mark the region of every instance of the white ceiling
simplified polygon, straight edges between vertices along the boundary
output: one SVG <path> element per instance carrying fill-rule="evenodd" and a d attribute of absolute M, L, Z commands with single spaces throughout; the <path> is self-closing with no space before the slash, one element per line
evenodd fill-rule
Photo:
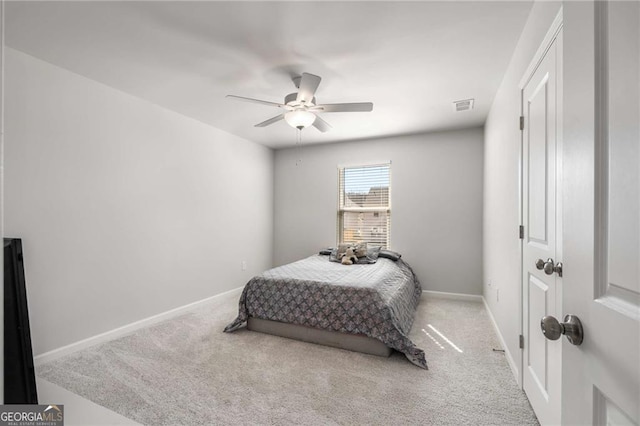
<path fill-rule="evenodd" d="M 282 112 L 277 108 L 225 99 L 227 93 L 282 103 L 285 94 L 297 91 L 290 78 L 305 71 L 323 77 L 316 95 L 319 103 L 374 102 L 373 113 L 325 113 L 322 117 L 334 127 L 324 135 L 313 128 L 303 130 L 304 143 L 319 143 L 434 131 L 482 125 L 533 3 L 528 1 L 472 2 L 240 2 L 87 2 L 6 2 L 6 44 L 13 48 L 257 143 L 276 148 L 294 145 L 296 132 L 283 121 L 261 129 L 252 126 Z M 475 97 L 475 110 L 455 113 L 451 101 Z"/>

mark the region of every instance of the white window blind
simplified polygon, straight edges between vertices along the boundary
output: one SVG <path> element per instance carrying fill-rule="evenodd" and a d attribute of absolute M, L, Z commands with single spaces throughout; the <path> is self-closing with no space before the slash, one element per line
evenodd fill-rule
<path fill-rule="evenodd" d="M 339 168 L 339 198 L 338 221 L 338 239 L 340 243 L 351 242 L 366 242 L 372 245 L 379 245 L 386 249 L 389 245 L 390 213 L 390 164 L 381 164 Z"/>

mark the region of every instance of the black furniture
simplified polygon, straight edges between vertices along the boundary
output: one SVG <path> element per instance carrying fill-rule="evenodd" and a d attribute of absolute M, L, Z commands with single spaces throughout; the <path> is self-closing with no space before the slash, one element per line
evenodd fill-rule
<path fill-rule="evenodd" d="M 27 303 L 22 246 L 21 238 L 4 238 L 4 245 L 4 399 L 4 404 L 38 404 L 37 393 Z"/>

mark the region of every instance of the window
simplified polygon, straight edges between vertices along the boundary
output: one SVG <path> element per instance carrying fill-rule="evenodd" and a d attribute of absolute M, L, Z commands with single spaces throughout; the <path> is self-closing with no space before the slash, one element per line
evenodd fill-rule
<path fill-rule="evenodd" d="M 379 165 L 371 165 L 339 168 L 339 197 L 338 220 L 338 239 L 339 243 L 348 242 L 366 242 L 387 248 L 389 244 L 390 214 L 390 164 L 381 164 Z"/>

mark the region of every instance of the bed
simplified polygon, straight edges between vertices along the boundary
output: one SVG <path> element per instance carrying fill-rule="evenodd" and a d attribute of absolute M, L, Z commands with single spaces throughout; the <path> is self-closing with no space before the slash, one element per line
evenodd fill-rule
<path fill-rule="evenodd" d="M 248 323 L 249 328 L 268 333 L 380 355 L 388 355 L 391 349 L 404 353 L 411 363 L 427 370 L 424 351 L 418 348 L 408 337 L 422 291 L 420 283 L 409 265 L 401 259 L 393 260 L 380 257 L 374 264 L 356 264 L 347 266 L 329 260 L 329 256 L 317 254 L 295 262 L 271 269 L 251 279 L 245 286 L 240 298 L 238 317 L 223 330 L 233 332 Z"/>

